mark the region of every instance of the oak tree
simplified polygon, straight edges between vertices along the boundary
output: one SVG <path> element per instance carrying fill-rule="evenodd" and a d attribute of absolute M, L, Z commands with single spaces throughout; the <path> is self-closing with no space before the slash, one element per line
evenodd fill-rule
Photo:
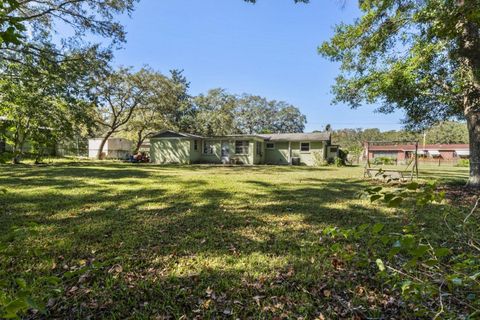
<path fill-rule="evenodd" d="M 364 0 L 358 3 L 362 14 L 360 18 L 351 24 L 341 24 L 336 27 L 335 35 L 329 41 L 322 44 L 319 50 L 322 55 L 340 63 L 340 73 L 334 87 L 336 102 L 345 102 L 355 108 L 365 103 L 380 103 L 379 111 L 389 113 L 401 108 L 406 116 L 405 121 L 408 126 L 421 128 L 440 121 L 455 118 L 465 119 L 468 126 L 471 156 L 469 185 L 480 188 L 480 2 L 475 0 Z"/>

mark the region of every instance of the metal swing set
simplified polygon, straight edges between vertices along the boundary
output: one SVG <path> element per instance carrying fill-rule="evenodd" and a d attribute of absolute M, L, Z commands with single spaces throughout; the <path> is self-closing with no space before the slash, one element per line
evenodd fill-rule
<path fill-rule="evenodd" d="M 399 182 L 411 181 L 415 178 L 418 179 L 418 141 L 368 141 L 366 144 L 366 153 L 367 159 L 364 172 L 364 178 L 368 178 L 388 181 L 401 181 Z M 392 169 L 391 167 L 385 168 L 382 163 L 379 167 L 374 161 L 373 165 L 370 160 L 370 146 L 391 146 L 393 145 L 410 145 L 414 146 L 414 152 L 412 156 L 408 158 L 406 156 L 405 161 L 406 167 L 397 169 Z"/>

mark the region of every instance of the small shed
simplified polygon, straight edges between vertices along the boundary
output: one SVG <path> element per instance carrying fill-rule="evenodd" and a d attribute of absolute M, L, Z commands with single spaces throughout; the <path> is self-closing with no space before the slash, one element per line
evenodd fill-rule
<path fill-rule="evenodd" d="M 109 138 L 106 142 L 102 150 L 103 158 L 114 159 L 126 159 L 132 154 L 133 146 L 133 142 L 130 140 L 122 138 Z M 89 158 L 96 158 L 103 138 L 93 138 L 88 140 Z"/>

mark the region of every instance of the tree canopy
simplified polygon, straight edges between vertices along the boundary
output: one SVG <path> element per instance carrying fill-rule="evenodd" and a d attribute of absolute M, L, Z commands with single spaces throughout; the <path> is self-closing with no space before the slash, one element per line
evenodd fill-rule
<path fill-rule="evenodd" d="M 51 60 L 55 55 L 51 53 L 55 49 L 51 47 L 44 47 L 41 54 L 33 55 L 28 53 L 21 55 L 23 63 L 6 61 L 0 62 L 0 113 L 9 124 L 7 131 L 3 131 L 0 137 L 12 143 L 14 154 L 14 162 L 18 162 L 24 143 L 28 140 L 40 151 L 48 142 L 52 142 L 59 138 L 68 139 L 81 126 L 91 124 L 92 108 L 88 98 L 94 75 L 94 70 L 104 62 L 97 58 L 97 54 L 94 50 L 86 52 L 71 52 L 64 55 L 69 58 L 52 64 Z M 80 54 L 85 56 L 90 62 L 89 64 L 76 64 L 77 58 Z"/>
<path fill-rule="evenodd" d="M 16 0 L 0 0 L 0 59 L 5 59 L 22 62 L 18 55 L 25 51 L 34 54 L 40 54 L 43 49 L 42 43 L 50 40 L 56 29 L 57 25 L 61 25 L 72 31 L 55 35 L 59 38 L 62 47 L 67 49 L 84 47 L 89 47 L 89 44 L 82 44 L 82 40 L 85 35 L 92 34 L 111 39 L 113 45 L 125 42 L 125 32 L 122 25 L 113 18 L 117 15 L 125 13 L 130 14 L 133 10 L 136 0 L 30 0 L 26 1 Z M 62 55 L 64 50 L 60 50 L 54 54 Z M 55 63 L 55 59 L 51 59 L 51 63 Z"/>
<path fill-rule="evenodd" d="M 270 100 L 264 97 L 248 94 L 244 94 L 239 96 L 228 93 L 223 89 L 218 88 L 210 90 L 206 95 L 202 94 L 194 98 L 195 110 L 194 115 L 195 125 L 191 132 L 197 134 L 211 136 L 233 134 L 245 134 L 268 133 L 274 132 L 279 133 L 286 133 L 303 132 L 307 118 L 301 113 L 297 107 L 282 101 Z"/>
<path fill-rule="evenodd" d="M 322 44 L 319 50 L 322 55 L 340 63 L 340 74 L 333 89 L 336 97 L 335 101 L 348 103 L 355 108 L 367 103 L 380 103 L 379 111 L 386 113 L 392 112 L 396 109 L 402 109 L 406 115 L 405 122 L 410 127 L 424 127 L 440 121 L 456 118 L 466 119 L 469 130 L 471 149 L 470 185 L 480 186 L 480 5 L 479 1 L 441 0 L 418 1 L 414 0 L 369 0 L 359 2 L 359 7 L 363 15 L 352 24 L 341 24 L 336 27 L 335 34 L 331 40 Z"/>

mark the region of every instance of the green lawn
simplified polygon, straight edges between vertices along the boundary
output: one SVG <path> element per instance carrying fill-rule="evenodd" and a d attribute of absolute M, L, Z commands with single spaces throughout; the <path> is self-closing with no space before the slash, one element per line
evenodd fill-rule
<path fill-rule="evenodd" d="M 12 294 L 16 289 L 11 279 L 21 277 L 32 285 L 36 296 L 50 300 L 46 309 L 47 317 L 138 319 L 199 318 L 314 318 L 323 315 L 327 318 L 353 317 L 355 308 L 362 307 L 362 314 L 374 317 L 407 317 L 411 314 L 408 305 L 391 304 L 391 299 L 398 300 L 398 296 L 373 276 L 377 271 L 374 259 L 362 267 L 349 262 L 358 250 L 366 250 L 354 240 L 333 248 L 321 232 L 327 227 L 351 228 L 364 223 L 384 223 L 387 230 L 394 230 L 404 224 L 399 210 L 373 205 L 356 195 L 369 184 L 362 179 L 363 167 L 335 168 L 280 167 L 158 166 L 84 162 L 80 163 L 60 163 L 42 167 L 0 165 L 0 187 L 7 188 L 7 193 L 0 197 L 0 275 Z M 444 182 L 459 182 L 467 178 L 468 168 L 429 167 L 422 170 L 422 178 L 438 178 Z M 442 242 L 445 230 L 438 222 L 439 215 L 431 210 L 414 217 L 425 225 L 423 232 Z M 62 280 L 59 291 L 49 294 L 47 283 L 36 280 L 43 276 L 56 276 Z"/>

